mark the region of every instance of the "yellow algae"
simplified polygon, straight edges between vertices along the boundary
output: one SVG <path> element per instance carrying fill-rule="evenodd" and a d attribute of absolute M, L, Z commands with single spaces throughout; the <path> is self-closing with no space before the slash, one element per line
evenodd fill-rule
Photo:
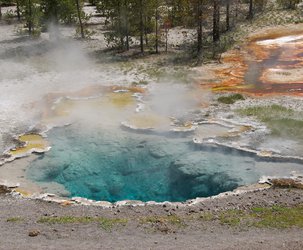
<path fill-rule="evenodd" d="M 31 142 L 44 141 L 44 139 L 41 135 L 35 134 L 26 134 L 19 136 L 19 138 L 18 139 L 23 142 Z"/>
<path fill-rule="evenodd" d="M 274 154 L 270 151 L 262 151 L 258 153 L 259 156 L 266 157 L 270 157 Z"/>
<path fill-rule="evenodd" d="M 73 100 L 67 99 L 63 101 L 62 101 L 55 106 L 54 107 L 52 111 L 52 115 L 55 116 L 68 116 L 71 112 L 71 110 L 73 110 L 75 106 L 75 101 Z"/>
<path fill-rule="evenodd" d="M 221 136 L 224 137 L 234 137 L 239 136 L 243 133 L 250 131 L 252 128 L 251 126 L 247 126 L 243 125 L 245 126 L 239 126 L 223 135 Z"/>
<path fill-rule="evenodd" d="M 158 116 L 154 114 L 148 114 L 144 115 L 137 115 L 130 118 L 128 122 L 133 126 L 139 128 L 155 128 L 167 125 L 168 127 L 170 123 L 170 122 L 169 118 Z"/>
<path fill-rule="evenodd" d="M 31 196 L 31 193 L 28 192 L 22 189 L 18 188 L 17 188 L 15 189 L 14 190 L 14 191 L 20 193 L 22 196 L 27 197 Z"/>
<path fill-rule="evenodd" d="M 59 203 L 60 205 L 65 207 L 66 206 L 70 206 L 74 204 L 74 202 L 67 200 L 65 200 Z"/>
<path fill-rule="evenodd" d="M 40 135 L 36 134 L 27 134 L 19 136 L 18 140 L 21 142 L 25 143 L 25 145 L 23 146 L 12 149 L 9 152 L 9 154 L 13 156 L 23 155 L 35 149 L 40 151 L 44 151 L 47 147 L 48 145 L 44 138 Z"/>
<path fill-rule="evenodd" d="M 128 106 L 133 105 L 135 104 L 135 100 L 132 93 L 128 92 L 121 92 L 117 93 L 109 93 L 107 96 L 109 102 L 115 106 L 120 108 Z"/>
<path fill-rule="evenodd" d="M 14 156 L 18 155 L 25 154 L 31 150 L 34 149 L 44 150 L 45 149 L 45 145 L 43 144 L 29 144 L 27 145 L 19 148 L 13 149 L 9 152 L 12 155 L 16 155 Z"/>

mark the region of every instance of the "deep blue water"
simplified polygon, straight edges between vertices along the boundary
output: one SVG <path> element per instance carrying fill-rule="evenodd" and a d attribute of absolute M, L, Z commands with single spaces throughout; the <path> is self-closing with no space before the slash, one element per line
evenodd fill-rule
<path fill-rule="evenodd" d="M 138 134 L 125 131 L 111 131 L 111 130 L 79 132 L 78 128 L 72 126 L 64 128 L 54 129 L 49 135 L 49 140 L 52 145 L 51 151 L 41 156 L 34 161 L 27 172 L 29 178 L 39 183 L 57 182 L 64 185 L 72 196 L 79 196 L 97 200 L 105 200 L 113 202 L 126 199 L 148 201 L 184 201 L 188 199 L 199 197 L 205 197 L 234 189 L 240 185 L 256 182 L 260 175 L 255 169 L 255 162 L 252 158 L 226 152 L 204 151 L 194 145 L 191 141 L 191 137 L 167 137 L 158 135 Z"/>

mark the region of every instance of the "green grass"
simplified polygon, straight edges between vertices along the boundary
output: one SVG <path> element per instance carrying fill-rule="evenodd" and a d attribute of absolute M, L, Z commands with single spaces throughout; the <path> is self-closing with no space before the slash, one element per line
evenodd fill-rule
<path fill-rule="evenodd" d="M 44 217 L 40 218 L 37 222 L 39 223 L 58 224 L 72 224 L 77 223 L 81 224 L 94 223 L 94 222 L 99 223 L 101 228 L 106 231 L 110 231 L 116 226 L 124 226 L 128 223 L 128 219 L 122 218 L 115 218 L 95 217 L 81 217 L 65 216 L 63 217 Z"/>
<path fill-rule="evenodd" d="M 36 222 L 40 223 L 57 224 L 61 224 L 78 223 L 88 223 L 95 222 L 97 218 L 89 217 L 79 217 L 65 216 L 63 217 L 43 217 L 41 218 Z"/>
<path fill-rule="evenodd" d="M 207 217 L 201 216 L 200 219 L 208 221 L 210 217 L 212 221 L 217 220 L 220 224 L 229 226 L 234 227 L 242 226 L 246 227 L 269 228 L 275 228 L 282 229 L 294 227 L 303 228 L 303 205 L 294 207 L 290 207 L 274 206 L 266 208 L 262 207 L 255 207 L 249 210 L 245 210 L 235 209 L 224 211 L 217 214 L 209 215 Z"/>
<path fill-rule="evenodd" d="M 284 107 L 279 105 L 272 105 L 270 106 L 260 106 L 252 107 L 241 109 L 237 111 L 240 115 L 247 116 L 252 116 L 256 118 L 267 125 L 267 126 L 271 131 L 273 136 L 277 136 L 288 137 L 298 139 L 303 139 L 303 112 L 298 112 Z"/>
<path fill-rule="evenodd" d="M 218 100 L 218 102 L 225 104 L 233 104 L 238 101 L 240 100 L 244 100 L 245 98 L 244 99 L 243 95 L 239 94 L 231 94 L 233 95 L 219 97 L 217 100 Z"/>
<path fill-rule="evenodd" d="M 179 229 L 186 227 L 186 225 L 183 218 L 180 217 L 176 215 L 170 215 L 166 216 L 159 216 L 141 217 L 139 220 L 139 224 L 145 228 L 145 229 L 150 230 L 153 232 L 160 232 L 165 233 L 174 232 Z M 187 218 L 190 219 L 192 218 Z"/>
<path fill-rule="evenodd" d="M 203 212 L 205 213 L 200 214 L 199 219 L 205 221 L 211 221 L 215 219 L 214 215 L 212 213 L 208 212 Z"/>
<path fill-rule="evenodd" d="M 222 212 L 219 216 L 219 220 L 221 224 L 226 224 L 232 226 L 236 226 L 240 224 L 241 220 L 243 220 L 245 214 L 244 213 L 242 210 L 229 210 Z"/>
<path fill-rule="evenodd" d="M 253 209 L 250 215 L 250 216 L 254 218 L 253 226 L 263 228 L 285 228 L 296 227 L 303 228 L 303 206 L 299 206 L 292 208 L 274 206 L 270 208 L 257 208 Z"/>
<path fill-rule="evenodd" d="M 103 230 L 108 231 L 112 231 L 112 229 L 116 226 L 126 226 L 128 219 L 122 218 L 116 218 L 112 219 L 106 218 L 99 218 L 98 221 L 100 224 L 100 226 Z"/>
<path fill-rule="evenodd" d="M 19 217 L 10 217 L 12 218 L 8 218 L 7 221 L 7 222 L 16 223 L 24 221 L 24 219 Z"/>
<path fill-rule="evenodd" d="M 169 215 L 171 216 L 153 216 L 140 218 L 140 223 L 143 224 L 151 223 L 155 224 L 158 223 L 162 223 L 174 225 L 180 226 L 184 225 L 184 223 L 182 219 L 178 216 L 174 215 Z"/>

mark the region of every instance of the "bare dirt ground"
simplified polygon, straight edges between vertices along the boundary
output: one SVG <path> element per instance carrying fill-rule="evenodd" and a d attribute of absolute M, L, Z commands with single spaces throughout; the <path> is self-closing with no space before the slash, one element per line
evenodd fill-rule
<path fill-rule="evenodd" d="M 286 206 L 293 206 L 302 204 L 302 199 L 303 190 L 275 189 L 261 190 L 242 195 L 233 194 L 225 197 L 208 199 L 198 204 L 192 205 L 181 205 L 171 204 L 143 207 L 135 207 L 127 206 L 110 208 L 106 209 L 94 206 L 64 206 L 43 201 L 14 198 L 9 195 L 1 195 L 0 204 L 0 249 L 186 249 L 303 249 L 303 229 L 294 227 L 281 229 L 277 228 L 258 227 L 243 225 L 236 225 L 225 223 L 216 218 L 223 211 L 237 209 L 241 211 L 249 210 L 253 207 L 269 207 L 275 205 Z M 50 223 L 42 223 L 41 219 L 63 218 L 65 215 L 71 218 L 102 217 L 111 220 L 128 220 L 121 224 L 117 223 L 111 227 L 103 226 L 93 221 L 77 221 L 73 223 L 64 222 Z M 203 214 L 210 212 L 214 214 L 214 219 L 201 219 Z M 39 234 L 35 237 L 30 237 L 29 232 Z"/>

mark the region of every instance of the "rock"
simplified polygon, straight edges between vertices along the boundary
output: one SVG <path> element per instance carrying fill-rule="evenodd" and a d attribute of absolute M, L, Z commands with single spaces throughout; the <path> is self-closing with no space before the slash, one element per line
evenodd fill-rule
<path fill-rule="evenodd" d="M 28 236 L 33 237 L 35 237 L 39 235 L 40 233 L 40 231 L 38 230 L 31 230 L 30 232 L 29 230 Z"/>
<path fill-rule="evenodd" d="M 7 187 L 3 185 L 0 185 L 0 194 L 5 194 L 10 192 L 10 189 Z"/>

